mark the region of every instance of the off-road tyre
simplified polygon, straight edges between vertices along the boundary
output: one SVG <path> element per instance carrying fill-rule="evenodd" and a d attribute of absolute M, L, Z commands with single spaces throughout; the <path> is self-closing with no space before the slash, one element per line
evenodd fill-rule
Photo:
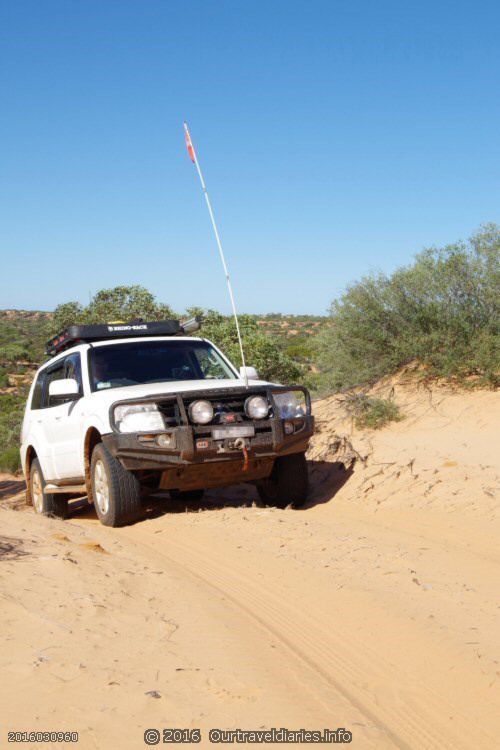
<path fill-rule="evenodd" d="M 131 472 L 124 468 L 118 460 L 112 456 L 103 443 L 99 443 L 92 452 L 91 465 L 91 472 L 92 491 L 96 513 L 102 524 L 106 526 L 117 527 L 133 523 L 141 516 L 141 488 L 137 477 Z M 108 495 L 106 502 L 105 497 L 106 486 Z"/>
<path fill-rule="evenodd" d="M 195 490 L 189 490 L 185 491 L 175 490 L 170 490 L 169 492 L 171 499 L 178 501 L 190 503 L 191 502 L 197 502 L 201 501 L 204 495 L 205 489 L 197 489 Z"/>
<path fill-rule="evenodd" d="M 298 507 L 306 502 L 309 487 L 307 463 L 304 452 L 280 457 L 276 460 L 270 477 L 257 485 L 260 498 L 267 505 L 280 508 L 285 508 L 290 505 Z"/>
<path fill-rule="evenodd" d="M 30 482 L 30 492 L 35 512 L 41 515 L 49 516 L 61 519 L 65 519 L 69 516 L 68 507 L 68 496 L 63 494 L 51 494 L 45 492 L 45 481 L 39 460 L 36 457 L 31 464 L 29 480 Z"/>

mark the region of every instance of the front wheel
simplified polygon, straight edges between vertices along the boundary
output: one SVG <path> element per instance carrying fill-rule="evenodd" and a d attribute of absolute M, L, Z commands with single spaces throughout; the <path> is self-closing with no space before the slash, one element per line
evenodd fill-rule
<path fill-rule="evenodd" d="M 257 485 L 260 499 L 267 505 L 285 509 L 289 505 L 297 506 L 301 505 L 306 501 L 309 487 L 307 462 L 304 453 L 299 453 L 277 458 L 270 477 Z"/>
<path fill-rule="evenodd" d="M 35 512 L 41 515 L 56 517 L 62 519 L 68 518 L 68 503 L 67 496 L 60 494 L 49 494 L 45 492 L 45 481 L 39 460 L 37 458 L 33 460 L 30 471 L 30 492 Z"/>
<path fill-rule="evenodd" d="M 133 473 L 125 469 L 117 459 L 113 457 L 103 444 L 99 443 L 95 448 L 92 454 L 91 467 L 91 477 L 93 498 L 97 516 L 103 525 L 115 527 L 122 526 L 133 522 L 139 517 L 141 509 L 141 490 L 139 481 Z"/>

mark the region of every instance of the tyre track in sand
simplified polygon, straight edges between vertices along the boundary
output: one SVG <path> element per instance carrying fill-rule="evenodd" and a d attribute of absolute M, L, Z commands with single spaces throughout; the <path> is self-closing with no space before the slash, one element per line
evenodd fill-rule
<path fill-rule="evenodd" d="M 329 691 L 341 696 L 368 720 L 385 738 L 382 747 L 394 746 L 404 749 L 438 747 L 451 750 L 470 747 L 473 740 L 476 746 L 493 747 L 495 741 L 470 718 L 469 724 L 452 726 L 456 708 L 441 693 L 408 674 L 404 675 L 404 688 L 401 684 L 402 675 L 398 667 L 343 625 L 341 613 L 332 621 L 331 609 L 321 607 L 316 599 L 313 607 L 308 603 L 298 607 L 302 593 L 298 588 L 295 597 L 287 595 L 272 570 L 256 584 L 254 568 L 243 565 L 232 547 L 225 547 L 223 556 L 217 553 L 212 545 L 197 542 L 190 533 L 175 528 L 175 539 L 169 533 L 166 548 L 160 548 L 163 542 L 158 533 L 172 531 L 163 527 L 157 529 L 157 521 L 123 529 L 123 539 L 147 548 L 150 554 L 170 565 L 180 568 L 235 605 L 246 618 L 250 618 L 285 645 L 293 659 L 305 665 L 317 675 L 317 700 L 324 704 Z"/>

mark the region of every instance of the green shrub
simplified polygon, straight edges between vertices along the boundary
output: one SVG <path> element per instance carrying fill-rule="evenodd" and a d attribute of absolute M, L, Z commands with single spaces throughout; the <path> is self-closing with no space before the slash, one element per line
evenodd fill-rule
<path fill-rule="evenodd" d="M 492 385 L 498 385 L 500 366 L 499 323 L 500 278 L 500 229 L 494 225 L 487 225 L 466 243 L 461 242 L 441 249 L 429 249 L 418 255 L 413 265 L 397 270 L 390 276 L 375 274 L 365 277 L 350 287 L 340 300 L 332 302 L 329 324 L 319 336 L 320 364 L 324 379 L 334 390 L 374 381 L 380 377 L 415 359 L 427 365 L 430 373 L 440 376 L 462 378 L 473 375 Z"/>
<path fill-rule="evenodd" d="M 246 363 L 256 368 L 261 378 L 274 382 L 291 384 L 301 379 L 302 367 L 284 352 L 283 343 L 272 338 L 259 329 L 256 316 L 248 315 L 241 315 L 239 319 Z M 205 313 L 202 331 L 204 335 L 219 347 L 238 368 L 241 364 L 241 359 L 235 323 L 233 317 L 226 317 L 215 311 L 209 310 Z"/>
<path fill-rule="evenodd" d="M 21 466 L 19 448 L 15 446 L 11 446 L 0 453 L 0 471 L 14 473 L 20 470 Z"/>
<path fill-rule="evenodd" d="M 97 292 L 87 306 L 83 306 L 76 302 L 69 302 L 59 305 L 54 312 L 54 334 L 72 324 L 104 323 L 118 320 L 128 322 L 133 319 L 141 318 L 147 321 L 160 320 L 175 317 L 175 312 L 167 305 L 157 302 L 153 294 L 139 284 L 130 286 L 119 286 Z"/>
<path fill-rule="evenodd" d="M 0 367 L 0 387 L 3 388 L 8 386 L 9 382 L 8 373 L 6 369 L 2 367 Z"/>
<path fill-rule="evenodd" d="M 284 343 L 284 349 L 287 355 L 302 362 L 307 362 L 311 361 L 314 355 L 314 343 L 309 339 L 297 336 L 289 342 Z"/>
<path fill-rule="evenodd" d="M 20 394 L 0 394 L 0 447 L 1 455 L 3 456 L 10 451 L 18 451 L 20 440 L 20 428 L 22 421 L 26 395 L 24 391 Z"/>
<path fill-rule="evenodd" d="M 378 429 L 391 422 L 395 421 L 399 421 L 404 418 L 400 411 L 398 406 L 393 401 L 386 399 L 371 398 L 363 394 L 356 393 L 347 396 L 344 405 L 348 413 L 354 417 L 355 423 L 358 428 L 363 428 Z"/>
<path fill-rule="evenodd" d="M 51 314 L 47 313 L 20 311 L 13 312 L 0 311 L 0 362 L 14 363 L 23 360 L 31 362 L 39 362 L 43 356 L 44 345 L 49 336 L 51 328 Z"/>
<path fill-rule="evenodd" d="M 4 361 L 13 362 L 29 357 L 29 350 L 26 344 L 13 343 L 11 344 L 0 345 L 0 360 Z"/>

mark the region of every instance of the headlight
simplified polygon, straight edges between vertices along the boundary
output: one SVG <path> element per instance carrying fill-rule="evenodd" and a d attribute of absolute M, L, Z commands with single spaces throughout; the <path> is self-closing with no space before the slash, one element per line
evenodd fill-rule
<path fill-rule="evenodd" d="M 253 419 L 263 419 L 268 415 L 269 407 L 267 400 L 261 396 L 253 396 L 248 398 L 245 402 L 245 412 L 247 416 Z"/>
<path fill-rule="evenodd" d="M 303 417 L 305 414 L 305 398 L 301 391 L 291 391 L 283 393 L 274 393 L 273 397 L 279 412 L 280 417 L 283 419 L 290 419 L 298 417 Z"/>
<path fill-rule="evenodd" d="M 214 413 L 212 405 L 209 401 L 199 400 L 191 403 L 189 407 L 189 414 L 191 421 L 200 424 L 208 424 L 213 419 Z"/>
<path fill-rule="evenodd" d="M 114 421 L 119 431 L 124 433 L 133 432 L 143 432 L 156 431 L 165 429 L 165 423 L 161 414 L 158 409 L 157 405 L 153 403 L 145 403 L 141 404 L 126 404 L 116 406 L 114 410 Z"/>

